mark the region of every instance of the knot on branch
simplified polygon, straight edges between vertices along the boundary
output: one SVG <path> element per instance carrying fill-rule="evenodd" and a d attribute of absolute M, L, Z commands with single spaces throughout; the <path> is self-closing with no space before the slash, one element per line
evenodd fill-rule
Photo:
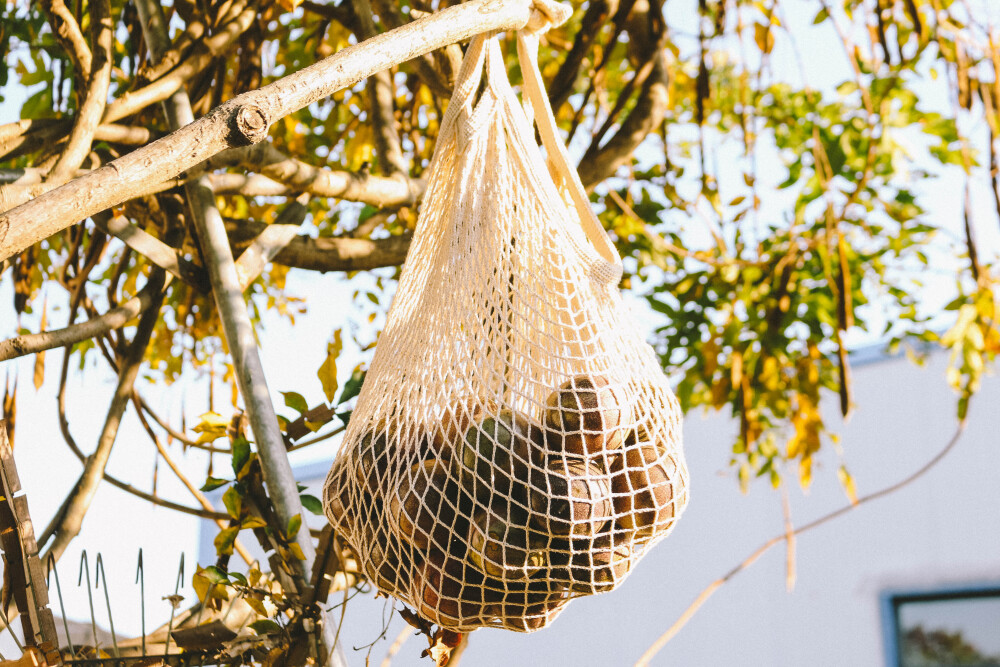
<path fill-rule="evenodd" d="M 258 143 L 266 138 L 269 125 L 267 114 L 261 107 L 254 105 L 244 105 L 239 108 L 235 116 L 233 129 L 235 135 L 233 145 L 249 145 Z"/>

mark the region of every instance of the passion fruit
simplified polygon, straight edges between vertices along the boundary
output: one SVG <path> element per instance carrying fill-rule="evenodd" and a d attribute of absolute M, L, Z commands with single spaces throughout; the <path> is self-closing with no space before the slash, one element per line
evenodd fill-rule
<path fill-rule="evenodd" d="M 556 441 L 563 453 L 578 456 L 586 456 L 596 454 L 604 450 L 615 449 L 621 446 L 625 436 L 624 427 L 631 418 L 631 412 L 623 390 L 615 387 L 605 378 L 582 375 L 575 377 L 564 383 L 548 397 L 544 414 L 545 426 L 561 435 L 561 442 Z"/>
<path fill-rule="evenodd" d="M 567 549 L 554 550 L 551 557 L 554 562 L 563 563 L 562 567 L 554 568 L 550 576 L 554 581 L 567 586 L 573 593 L 592 594 L 608 591 L 623 580 L 631 567 L 633 552 L 628 541 L 608 535 L 602 535 L 592 539 L 575 539 L 569 544 Z"/>
<path fill-rule="evenodd" d="M 524 486 L 531 464 L 539 462 L 541 452 L 533 446 L 529 438 L 532 426 L 529 419 L 517 412 L 505 410 L 469 428 L 461 444 L 457 466 L 463 487 L 473 496 L 488 503 L 493 496 L 524 502 Z"/>
<path fill-rule="evenodd" d="M 388 517 L 398 527 L 401 538 L 421 550 L 426 552 L 433 544 L 442 550 L 447 550 L 456 521 L 456 510 L 461 503 L 461 490 L 457 482 L 450 477 L 446 464 L 439 460 L 429 460 L 411 466 L 388 497 Z"/>
<path fill-rule="evenodd" d="M 616 529 L 632 532 L 635 539 L 646 539 L 669 528 L 672 524 L 677 513 L 674 485 L 679 482 L 676 463 L 672 456 L 664 456 L 656 446 L 646 443 L 625 449 L 623 457 L 615 462 L 611 470 L 611 488 L 613 496 Z"/>
<path fill-rule="evenodd" d="M 500 597 L 494 592 L 483 586 L 484 576 L 466 564 L 433 549 L 414 577 L 414 589 L 411 594 L 413 603 L 424 618 L 444 627 L 459 627 L 465 625 L 487 625 L 500 614 Z"/>
<path fill-rule="evenodd" d="M 368 556 L 366 570 L 370 579 L 381 592 L 395 594 L 408 590 L 415 560 L 415 554 L 395 537 L 380 527 L 376 529 L 370 523 L 364 531 L 365 543 L 368 549 Z"/>
<path fill-rule="evenodd" d="M 357 457 L 354 470 L 357 483 L 360 488 L 376 496 L 380 495 L 379 490 L 384 482 L 389 465 L 387 451 L 389 436 L 383 425 L 379 425 L 365 433 L 361 438 L 356 449 Z"/>
<path fill-rule="evenodd" d="M 599 533 L 607 523 L 613 511 L 611 491 L 606 473 L 591 463 L 573 459 L 552 459 L 545 469 L 537 468 L 532 470 L 528 495 L 532 524 L 547 535 L 558 536 L 591 537 Z"/>
<path fill-rule="evenodd" d="M 460 448 L 466 434 L 473 425 L 482 422 L 487 416 L 499 413 L 499 406 L 492 400 L 483 401 L 477 398 L 470 398 L 463 402 L 456 403 L 447 409 L 433 437 L 433 445 L 437 457 L 449 462 L 456 449 Z"/>
<path fill-rule="evenodd" d="M 481 572 L 502 581 L 514 581 L 523 580 L 540 573 L 547 565 L 546 538 L 530 530 L 527 525 L 527 514 L 512 507 L 504 516 L 485 510 L 478 510 L 469 525 L 467 561 Z"/>

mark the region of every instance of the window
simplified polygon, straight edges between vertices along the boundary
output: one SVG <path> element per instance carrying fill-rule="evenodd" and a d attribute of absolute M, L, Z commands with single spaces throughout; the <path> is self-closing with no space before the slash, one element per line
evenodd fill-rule
<path fill-rule="evenodd" d="M 1000 585 L 934 591 L 886 594 L 883 598 L 883 610 L 886 622 L 887 663 L 889 667 L 1000 667 Z"/>

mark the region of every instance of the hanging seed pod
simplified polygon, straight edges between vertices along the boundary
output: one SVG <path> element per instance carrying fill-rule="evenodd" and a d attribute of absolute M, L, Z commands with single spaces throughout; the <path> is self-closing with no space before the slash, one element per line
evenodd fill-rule
<path fill-rule="evenodd" d="M 561 451 L 567 454 L 579 456 L 593 455 L 607 449 L 614 449 L 621 446 L 624 438 L 623 427 L 632 416 L 624 392 L 611 387 L 608 380 L 599 377 L 577 376 L 564 383 L 547 398 L 544 416 L 544 425 L 562 436 Z"/>
<path fill-rule="evenodd" d="M 495 416 L 488 417 L 467 431 L 461 446 L 458 464 L 459 474 L 463 487 L 473 496 L 488 503 L 492 496 L 524 502 L 524 482 L 527 478 L 530 463 L 540 460 L 540 451 L 533 447 L 528 437 L 531 430 L 531 423 L 525 416 L 506 409 Z"/>
<path fill-rule="evenodd" d="M 532 524 L 547 535 L 585 537 L 594 536 L 604 528 L 612 514 L 611 492 L 606 473 L 591 463 L 570 459 L 555 459 L 550 461 L 546 469 L 533 468 L 528 493 Z"/>
<path fill-rule="evenodd" d="M 442 551 L 447 551 L 456 517 L 456 510 L 461 503 L 461 490 L 457 482 L 450 478 L 447 466 L 440 460 L 431 460 L 413 465 L 400 480 L 398 485 L 388 496 L 388 517 L 398 529 L 400 537 L 422 551 L 427 551 L 433 543 Z"/>
<path fill-rule="evenodd" d="M 677 478 L 677 465 L 671 456 L 663 457 L 658 448 L 648 443 L 626 449 L 624 455 L 611 469 L 611 488 L 613 496 L 616 529 L 634 532 L 634 539 L 645 539 L 667 529 L 672 525 L 678 509 L 675 499 L 674 483 Z"/>
<path fill-rule="evenodd" d="M 423 565 L 419 568 L 414 579 L 415 586 L 412 596 L 414 603 L 422 617 L 444 627 L 453 627 L 474 622 L 489 625 L 500 615 L 501 594 L 483 585 L 485 579 L 482 574 L 461 561 L 432 550 Z"/>
<path fill-rule="evenodd" d="M 502 516 L 492 511 L 478 510 L 470 523 L 468 537 L 468 562 L 481 572 L 503 581 L 516 581 L 526 579 L 541 572 L 547 566 L 546 538 L 528 529 L 526 513 L 514 508 Z"/>

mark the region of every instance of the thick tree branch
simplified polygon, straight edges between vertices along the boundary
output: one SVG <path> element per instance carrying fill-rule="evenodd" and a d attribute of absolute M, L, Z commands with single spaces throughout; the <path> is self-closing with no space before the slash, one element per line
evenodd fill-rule
<path fill-rule="evenodd" d="M 370 204 L 380 208 L 413 204 L 423 192 L 424 183 L 416 179 L 409 179 L 402 172 L 390 177 L 371 176 L 367 174 L 318 168 L 285 155 L 265 141 L 252 147 L 231 150 L 217 156 L 213 163 L 223 160 L 228 152 L 239 158 L 241 165 L 297 191 L 306 191 L 317 196 L 332 197 Z"/>
<path fill-rule="evenodd" d="M 296 238 L 274 258 L 275 262 L 286 266 L 322 272 L 333 271 L 358 271 L 403 264 L 412 238 L 410 234 L 374 240 L 339 237 L 314 239 L 301 237 Z"/>
<path fill-rule="evenodd" d="M 40 196 L 0 216 L 0 261 L 85 218 L 134 197 L 151 180 L 161 181 L 171 178 L 229 147 L 258 142 L 265 137 L 270 123 L 369 76 L 375 72 L 482 32 L 520 28 L 527 22 L 530 10 L 529 0 L 473 0 L 346 48 L 328 58 L 258 90 L 247 92 L 217 107 L 204 117 L 87 175 Z"/>

